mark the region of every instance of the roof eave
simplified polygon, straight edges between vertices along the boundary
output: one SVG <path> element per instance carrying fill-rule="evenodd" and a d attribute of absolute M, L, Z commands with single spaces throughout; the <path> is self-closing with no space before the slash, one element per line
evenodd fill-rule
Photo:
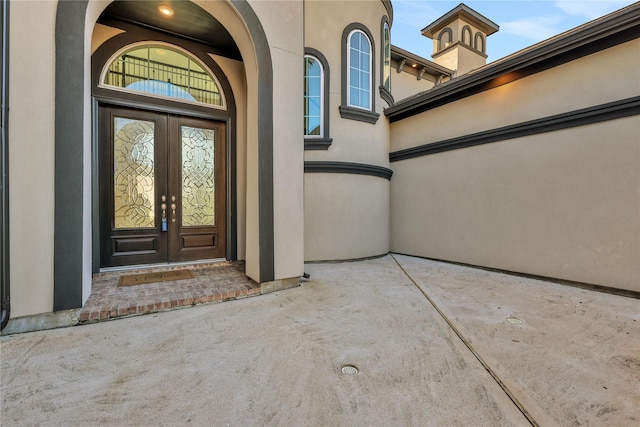
<path fill-rule="evenodd" d="M 396 46 L 392 45 L 391 47 L 392 59 L 399 59 L 397 58 L 406 59 L 412 61 L 421 67 L 425 67 L 434 74 L 441 75 L 446 75 L 450 76 L 453 75 L 454 71 L 447 68 L 425 58 L 419 56 Z"/>
<path fill-rule="evenodd" d="M 385 114 L 392 122 L 406 118 L 446 103 L 495 87 L 560 64 L 633 39 L 640 38 L 640 2 L 593 21 L 490 64 L 473 72 L 411 97 L 386 109 Z M 530 72 L 526 73 L 517 73 L 526 69 Z M 509 74 L 510 78 L 499 79 Z M 564 62 L 562 55 L 568 56 Z"/>
<path fill-rule="evenodd" d="M 429 38 L 433 38 L 434 34 L 455 18 L 455 16 L 459 14 L 468 20 L 472 21 L 472 23 L 485 32 L 487 36 L 491 35 L 499 30 L 499 25 L 462 3 L 421 30 L 421 34 Z"/>

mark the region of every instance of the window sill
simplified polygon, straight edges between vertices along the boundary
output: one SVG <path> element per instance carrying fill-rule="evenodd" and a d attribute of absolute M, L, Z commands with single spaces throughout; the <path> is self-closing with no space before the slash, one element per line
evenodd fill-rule
<path fill-rule="evenodd" d="M 343 105 L 339 107 L 341 118 L 349 119 L 374 124 L 376 123 L 380 115 L 372 111 L 362 109 Z"/>
<path fill-rule="evenodd" d="M 332 143 L 332 138 L 305 138 L 304 143 L 304 150 L 328 150 Z"/>

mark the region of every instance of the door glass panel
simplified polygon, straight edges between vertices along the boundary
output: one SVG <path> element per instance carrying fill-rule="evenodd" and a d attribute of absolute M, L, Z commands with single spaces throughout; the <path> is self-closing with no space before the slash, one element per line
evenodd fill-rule
<path fill-rule="evenodd" d="M 131 228 L 143 228 L 154 227 L 155 223 L 154 219 L 155 205 L 154 193 L 155 175 L 154 152 L 154 122 L 114 117 L 114 223 L 116 229 Z"/>
<path fill-rule="evenodd" d="M 182 226 L 208 226 L 215 225 L 215 193 L 214 142 L 215 134 L 214 130 L 183 126 L 181 126 L 182 154 Z"/>

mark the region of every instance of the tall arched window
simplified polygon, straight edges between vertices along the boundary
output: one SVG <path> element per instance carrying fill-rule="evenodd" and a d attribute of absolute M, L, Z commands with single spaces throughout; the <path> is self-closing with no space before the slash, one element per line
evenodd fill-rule
<path fill-rule="evenodd" d="M 330 137 L 329 121 L 329 85 L 330 71 L 328 62 L 321 52 L 312 48 L 305 48 L 304 65 L 304 150 L 327 150 L 333 141 Z"/>
<path fill-rule="evenodd" d="M 372 80 L 371 76 L 372 64 L 371 44 L 366 34 L 358 29 L 351 32 L 348 38 L 349 55 L 348 56 L 348 105 L 369 110 L 371 109 L 371 92 Z"/>
<path fill-rule="evenodd" d="M 383 86 L 390 94 L 391 90 L 391 45 L 389 24 L 385 21 L 383 24 L 383 51 L 384 49 L 383 58 Z"/>
<path fill-rule="evenodd" d="M 305 137 L 323 137 L 323 122 L 323 69 L 322 65 L 318 59 L 310 55 L 305 55 L 305 74 L 304 78 L 305 82 L 304 93 L 304 132 Z"/>
<path fill-rule="evenodd" d="M 202 104 L 217 107 L 225 107 L 224 96 L 213 73 L 193 57 L 176 46 L 155 42 L 130 45 L 118 52 L 107 62 L 107 66 L 103 69 L 99 85 L 106 88 L 131 92 L 139 92 L 152 96 Z"/>
<path fill-rule="evenodd" d="M 375 49 L 374 40 L 370 31 L 361 23 L 352 23 L 345 28 L 342 35 L 342 56 L 341 103 L 339 110 L 342 118 L 366 122 L 373 124 L 377 122 L 379 114 L 375 112 L 375 94 L 373 90 L 373 83 L 375 79 Z"/>
<path fill-rule="evenodd" d="M 381 77 L 379 90 L 381 98 L 386 101 L 388 105 L 394 105 L 394 100 L 391 91 L 391 40 L 389 20 L 387 16 L 383 16 L 381 25 L 382 53 L 380 64 L 381 69 L 380 72 Z"/>

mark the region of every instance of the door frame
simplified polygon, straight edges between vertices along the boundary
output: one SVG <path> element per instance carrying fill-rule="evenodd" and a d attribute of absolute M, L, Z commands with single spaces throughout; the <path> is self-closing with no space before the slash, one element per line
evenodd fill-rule
<path fill-rule="evenodd" d="M 233 261 L 237 260 L 237 229 L 236 218 L 237 214 L 236 153 L 236 143 L 235 120 L 225 110 L 212 110 L 210 115 L 199 111 L 193 111 L 182 106 L 166 105 L 159 105 L 155 103 L 140 103 L 118 98 L 101 96 L 92 96 L 92 103 L 92 257 L 92 274 L 100 273 L 101 240 L 100 231 L 100 185 L 99 178 L 100 172 L 99 143 L 99 108 L 104 107 L 129 108 L 148 112 L 215 121 L 223 123 L 225 127 L 225 227 L 226 250 L 225 259 Z M 231 96 L 227 93 L 227 103 Z"/>
<path fill-rule="evenodd" d="M 181 116 L 225 122 L 226 138 L 226 259 L 237 260 L 237 166 L 236 160 L 237 118 L 235 97 L 230 82 L 222 69 L 210 55 L 208 47 L 197 42 L 125 23 L 118 23 L 118 27 L 126 30 L 103 43 L 91 56 L 91 160 L 92 166 L 91 181 L 92 229 L 92 274 L 98 273 L 100 269 L 99 196 L 95 193 L 99 191 L 98 182 L 98 106 L 104 104 Z M 216 77 L 225 97 L 226 109 L 214 108 L 200 105 L 188 104 L 174 100 L 157 98 L 135 93 L 115 91 L 100 86 L 99 79 L 103 68 L 114 53 L 128 45 L 147 41 L 157 41 L 177 46 L 200 60 Z"/>

